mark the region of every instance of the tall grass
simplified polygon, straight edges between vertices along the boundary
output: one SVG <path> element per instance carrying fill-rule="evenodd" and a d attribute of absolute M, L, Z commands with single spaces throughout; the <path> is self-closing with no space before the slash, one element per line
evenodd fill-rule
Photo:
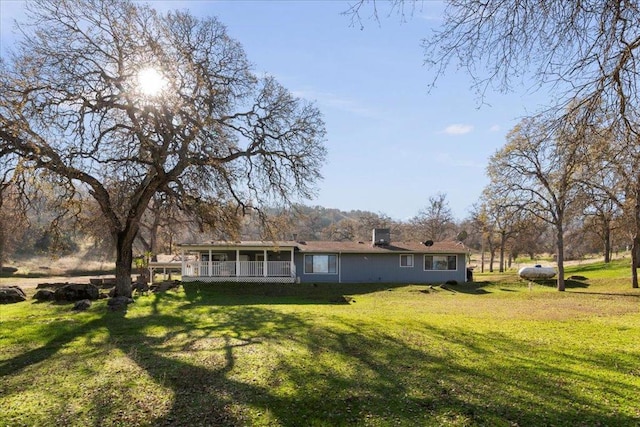
<path fill-rule="evenodd" d="M 640 420 L 640 292 L 629 288 L 627 268 L 619 267 L 589 269 L 573 266 L 567 275 L 582 275 L 588 279 L 571 281 L 566 293 L 555 292 L 552 284 L 529 284 L 509 275 L 476 275 L 477 282 L 452 286 L 332 285 L 185 284 L 179 291 L 138 297 L 125 313 L 108 311 L 104 302 L 98 300 L 88 312 L 73 313 L 68 305 L 30 302 L 0 307 L 0 425 L 69 425 L 84 426 L 147 425 L 206 426 L 229 425 L 284 426 L 386 425 L 465 426 L 638 426 Z"/>

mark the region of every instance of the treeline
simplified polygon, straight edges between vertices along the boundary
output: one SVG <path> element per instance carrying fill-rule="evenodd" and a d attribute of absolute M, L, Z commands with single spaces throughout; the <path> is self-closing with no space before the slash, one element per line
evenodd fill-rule
<path fill-rule="evenodd" d="M 142 218 L 134 249 L 135 255 L 175 253 L 177 243 L 216 240 L 299 240 L 370 241 L 373 228 L 390 228 L 394 241 L 456 240 L 464 242 L 470 249 L 481 254 L 480 268 L 503 271 L 509 268 L 515 259 L 524 256 L 533 259 L 542 253 L 554 253 L 556 241 L 552 226 L 526 210 L 499 203 L 490 185 L 465 219 L 454 218 L 445 194 L 440 193 L 428 198 L 423 209 L 407 221 L 396 220 L 385 214 L 359 210 L 346 211 L 318 206 L 295 205 L 286 209 L 240 212 L 207 222 L 181 211 L 178 205 L 160 196 L 154 198 Z M 4 185 L 0 194 L 3 205 L 0 215 L 0 260 L 38 256 L 59 257 L 75 253 L 82 249 L 84 253 L 102 259 L 115 257 L 115 248 L 112 240 L 105 231 L 104 221 L 90 198 L 80 198 L 73 204 L 60 205 L 60 191 L 41 182 L 26 193 L 23 184 Z M 584 197 L 581 209 L 574 209 L 575 216 L 569 222 L 564 235 L 565 259 L 578 259 L 590 254 L 600 253 L 607 262 L 612 251 L 627 249 L 633 237 L 628 224 L 631 220 L 613 207 L 605 215 L 601 204 L 588 203 L 591 199 Z M 27 202 L 21 198 L 28 193 Z"/>

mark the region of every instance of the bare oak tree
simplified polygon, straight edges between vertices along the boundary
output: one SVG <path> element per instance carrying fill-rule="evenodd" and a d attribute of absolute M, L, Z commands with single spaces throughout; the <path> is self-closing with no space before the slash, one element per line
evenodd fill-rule
<path fill-rule="evenodd" d="M 564 238 L 569 210 L 576 201 L 579 191 L 579 178 L 582 171 L 584 151 L 581 142 L 583 137 L 570 127 L 560 132 L 553 125 L 550 130 L 547 126 L 551 121 L 542 117 L 534 119 L 525 119 L 509 133 L 507 144 L 491 157 L 487 170 L 493 190 L 503 197 L 519 203 L 519 208 L 527 211 L 554 227 L 556 247 L 556 259 L 558 267 L 557 288 L 560 292 L 565 290 L 564 273 Z"/>
<path fill-rule="evenodd" d="M 14 229 L 24 223 L 25 213 L 24 207 L 21 202 L 20 193 L 16 180 L 19 168 L 19 163 L 17 158 L 9 153 L 4 153 L 0 149 L 0 273 L 2 273 L 6 257 L 10 247 L 11 237 L 18 230 Z"/>
<path fill-rule="evenodd" d="M 180 201 L 180 208 L 200 213 L 212 221 L 230 215 L 311 196 L 325 156 L 323 122 L 317 107 L 294 97 L 271 77 L 256 78 L 240 44 L 229 37 L 224 26 L 215 18 L 198 19 L 186 12 L 158 13 L 148 6 L 126 0 L 35 0 L 27 3 L 28 21 L 20 26 L 21 42 L 0 68 L 0 150 L 12 152 L 33 167 L 58 176 L 69 189 L 91 195 L 98 205 L 116 248 L 116 295 L 131 296 L 132 245 L 139 231 L 141 218 L 154 195 L 165 192 Z"/>
<path fill-rule="evenodd" d="M 421 240 L 429 239 L 435 241 L 441 241 L 452 238 L 455 234 L 455 224 L 453 215 L 448 203 L 445 193 L 439 193 L 429 197 L 429 202 L 427 206 L 421 210 L 415 217 L 410 220 L 413 230 L 414 238 Z"/>

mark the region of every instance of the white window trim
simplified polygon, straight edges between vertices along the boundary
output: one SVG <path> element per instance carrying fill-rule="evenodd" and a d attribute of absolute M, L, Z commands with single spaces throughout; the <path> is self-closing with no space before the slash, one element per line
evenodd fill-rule
<path fill-rule="evenodd" d="M 400 254 L 399 257 L 399 266 L 402 268 L 413 268 L 414 266 L 414 255 L 412 254 Z M 407 257 L 408 261 L 409 259 L 411 261 L 407 264 L 409 265 L 402 265 L 402 259 L 403 257 Z"/>
<path fill-rule="evenodd" d="M 304 254 L 303 260 L 303 264 L 304 274 L 307 275 L 338 275 L 339 266 L 338 263 L 339 258 L 338 254 L 332 253 L 320 253 L 316 254 Z M 306 257 L 309 256 L 327 256 L 325 257 L 334 256 L 336 257 L 336 271 L 334 272 L 308 272 L 306 268 L 307 264 L 306 261 Z"/>
<path fill-rule="evenodd" d="M 423 271 L 428 271 L 447 272 L 454 272 L 458 271 L 458 255 L 454 254 L 424 254 L 423 259 Z M 454 269 L 426 269 L 425 266 L 425 261 L 427 256 L 432 256 L 430 257 L 439 256 L 447 257 L 454 256 L 456 260 L 456 268 Z"/>

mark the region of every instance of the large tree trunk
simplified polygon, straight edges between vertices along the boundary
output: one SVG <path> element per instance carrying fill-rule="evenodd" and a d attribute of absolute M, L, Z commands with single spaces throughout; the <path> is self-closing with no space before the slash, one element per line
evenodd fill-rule
<path fill-rule="evenodd" d="M 5 242 L 6 238 L 4 221 L 0 217 L 0 273 L 1 275 L 4 264 L 5 248 Z M 0 215 L 2 215 L 2 211 L 3 201 L 2 195 L 0 192 Z"/>
<path fill-rule="evenodd" d="M 632 271 L 632 288 L 639 288 L 637 270 L 639 265 L 638 252 L 640 249 L 640 176 L 636 177 L 635 192 L 634 221 L 634 234 L 632 248 L 632 261 L 631 265 Z"/>
<path fill-rule="evenodd" d="M 563 230 L 562 221 L 563 220 L 559 219 L 560 224 L 556 224 L 556 230 L 557 234 L 556 238 L 557 252 L 557 265 L 558 269 L 557 286 L 557 291 L 565 291 L 564 270 L 564 247 Z"/>
<path fill-rule="evenodd" d="M 505 254 L 506 238 L 506 234 L 505 232 L 501 232 L 500 249 L 500 253 L 499 255 L 500 259 L 499 272 L 504 272 L 505 268 Z"/>
<path fill-rule="evenodd" d="M 133 256 L 133 242 L 136 233 L 132 230 L 128 228 L 126 230 L 118 233 L 116 237 L 116 277 L 115 296 L 119 296 L 132 297 L 132 283 L 131 279 Z"/>
<path fill-rule="evenodd" d="M 605 219 L 603 227 L 603 241 L 604 259 L 604 263 L 609 263 L 611 260 L 611 230 L 610 221 L 607 219 Z"/>
<path fill-rule="evenodd" d="M 5 238 L 6 240 L 5 232 L 5 228 L 2 219 L 0 219 L 0 275 L 2 272 L 4 264 L 5 248 Z"/>
<path fill-rule="evenodd" d="M 638 255 L 638 251 L 640 248 L 640 238 L 637 233 L 633 238 L 632 251 L 632 260 L 631 264 L 632 270 L 632 288 L 638 288 L 638 277 L 637 270 L 639 262 Z"/>
<path fill-rule="evenodd" d="M 489 272 L 493 272 L 494 270 L 493 266 L 495 261 L 495 248 L 491 248 L 490 251 L 489 270 Z"/>

